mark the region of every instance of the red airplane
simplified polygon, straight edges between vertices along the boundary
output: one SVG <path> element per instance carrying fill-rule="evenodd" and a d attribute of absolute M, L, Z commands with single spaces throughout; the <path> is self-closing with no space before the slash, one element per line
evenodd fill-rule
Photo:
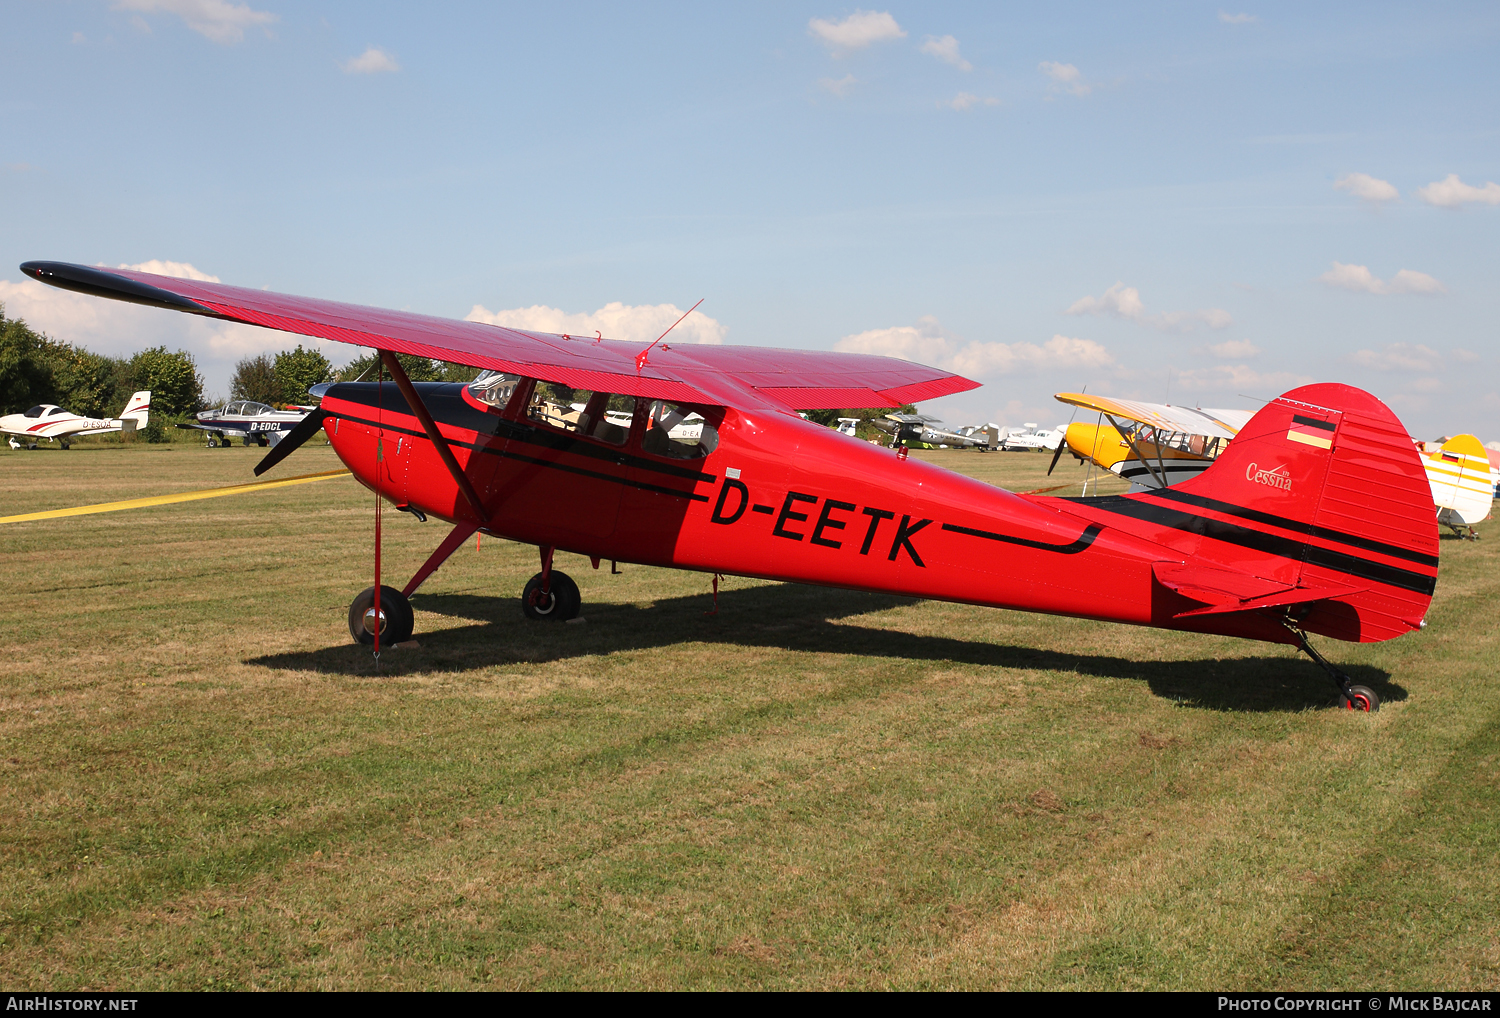
<path fill-rule="evenodd" d="M 41 282 L 85 293 L 375 348 L 394 382 L 342 383 L 255 468 L 259 475 L 320 430 L 361 483 L 405 512 L 447 520 L 454 528 L 400 592 L 381 583 L 377 522 L 375 582 L 350 608 L 350 635 L 377 648 L 411 637 L 410 595 L 475 531 L 539 546 L 541 567 L 522 593 L 524 611 L 532 619 L 568 619 L 580 611 L 578 587 L 551 563 L 557 548 L 592 558 L 817 584 L 1297 645 L 1330 674 L 1348 708 L 1377 711 L 1380 699 L 1320 656 L 1306 634 L 1363 642 L 1386 640 L 1421 627 L 1435 588 L 1439 561 L 1430 485 L 1405 428 L 1379 399 L 1344 384 L 1317 384 L 1294 389 L 1262 408 L 1209 470 L 1176 486 L 1132 495 L 1080 499 L 1017 495 L 801 420 L 796 410 L 899 405 L 971 389 L 977 382 L 894 358 L 742 347 L 650 345 L 534 333 L 124 270 L 30 261 L 21 270 Z M 410 382 L 396 352 L 486 368 L 474 384 Z M 547 400 L 547 382 L 586 392 L 579 410 L 575 393 Z"/>

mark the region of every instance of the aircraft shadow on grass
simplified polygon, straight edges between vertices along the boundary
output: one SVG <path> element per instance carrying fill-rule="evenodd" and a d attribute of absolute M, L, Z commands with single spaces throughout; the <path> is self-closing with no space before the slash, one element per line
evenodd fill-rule
<path fill-rule="evenodd" d="M 1164 661 L 1062 651 L 944 636 L 920 635 L 838 621 L 918 602 L 914 598 L 778 583 L 719 593 L 719 614 L 705 615 L 712 602 L 704 593 L 665 599 L 649 604 L 586 601 L 583 625 L 527 622 L 517 598 L 462 594 L 415 595 L 420 649 L 383 654 L 380 672 L 393 677 L 415 672 L 457 672 L 499 664 L 552 662 L 588 655 L 657 649 L 693 642 L 950 663 L 964 665 L 1076 673 L 1082 679 L 1093 677 L 1144 681 L 1155 695 L 1211 710 L 1285 712 L 1332 705 L 1336 692 L 1323 671 L 1304 659 L 1274 656 Z M 265 655 L 245 662 L 270 668 L 367 677 L 375 673 L 370 649 L 347 643 L 313 651 Z M 1342 666 L 1355 682 L 1372 688 L 1384 702 L 1405 700 L 1408 692 L 1380 668 L 1353 664 Z M 474 625 L 422 632 L 421 613 L 473 620 Z"/>

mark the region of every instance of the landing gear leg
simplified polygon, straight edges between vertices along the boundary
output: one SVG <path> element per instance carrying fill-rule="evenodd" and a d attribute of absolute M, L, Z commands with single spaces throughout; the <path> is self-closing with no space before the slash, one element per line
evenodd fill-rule
<path fill-rule="evenodd" d="M 1312 647 L 1303 631 L 1297 628 L 1289 621 L 1283 619 L 1283 624 L 1297 638 L 1299 649 L 1305 653 L 1328 674 L 1340 691 L 1339 704 L 1341 708 L 1372 713 L 1380 710 L 1380 700 L 1376 693 L 1366 686 L 1354 684 L 1351 678 L 1331 663 Z"/>
<path fill-rule="evenodd" d="M 566 574 L 552 568 L 554 547 L 540 547 L 542 570 L 528 581 L 523 591 L 522 604 L 524 614 L 530 619 L 567 621 L 577 616 L 581 606 L 581 595 L 574 581 Z"/>

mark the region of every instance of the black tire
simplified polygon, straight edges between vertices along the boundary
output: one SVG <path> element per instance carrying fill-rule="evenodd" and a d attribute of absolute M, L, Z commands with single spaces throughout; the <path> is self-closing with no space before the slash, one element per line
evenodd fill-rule
<path fill-rule="evenodd" d="M 1380 700 L 1377 694 L 1369 688 L 1361 685 L 1354 685 L 1350 687 L 1348 695 L 1341 693 L 1339 700 L 1340 707 L 1344 709 L 1374 713 L 1380 709 Z"/>
<path fill-rule="evenodd" d="M 409 602 L 399 591 L 389 586 L 381 585 L 381 610 L 385 620 L 385 627 L 381 635 L 381 646 L 385 648 L 410 639 L 414 628 L 414 614 Z M 375 637 L 364 625 L 366 613 L 373 607 L 375 587 L 364 589 L 354 600 L 349 607 L 348 623 L 351 636 L 356 642 L 365 645 L 372 645 Z"/>
<path fill-rule="evenodd" d="M 60 445 L 62 450 L 66 450 L 70 449 L 70 443 L 66 440 L 61 440 Z"/>
<path fill-rule="evenodd" d="M 554 569 L 550 575 L 549 591 L 545 598 L 541 595 L 542 574 L 538 573 L 527 582 L 523 591 L 522 604 L 523 611 L 527 618 L 540 621 L 545 620 L 566 621 L 577 617 L 581 606 L 581 595 L 576 583 L 566 574 Z"/>

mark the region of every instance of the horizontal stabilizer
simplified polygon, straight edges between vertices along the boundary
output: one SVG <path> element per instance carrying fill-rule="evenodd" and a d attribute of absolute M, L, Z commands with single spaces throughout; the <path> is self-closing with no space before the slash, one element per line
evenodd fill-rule
<path fill-rule="evenodd" d="M 1362 592 L 1370 588 L 1361 585 L 1291 586 L 1248 574 L 1206 565 L 1158 562 L 1152 568 L 1158 582 L 1183 596 L 1205 603 L 1207 607 L 1176 613 L 1176 618 L 1279 607 L 1328 599 Z"/>

